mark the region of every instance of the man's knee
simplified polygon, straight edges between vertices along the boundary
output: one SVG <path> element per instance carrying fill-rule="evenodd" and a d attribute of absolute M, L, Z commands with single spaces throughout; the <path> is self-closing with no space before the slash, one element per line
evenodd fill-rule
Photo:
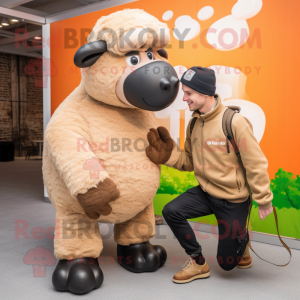
<path fill-rule="evenodd" d="M 170 203 L 169 203 L 165 205 L 162 211 L 162 213 L 165 219 L 167 219 L 172 213 L 172 208 L 170 207 Z"/>
<path fill-rule="evenodd" d="M 167 203 L 163 209 L 162 213 L 164 217 L 166 220 L 174 218 L 176 218 L 176 216 L 179 212 L 177 211 L 176 206 L 171 203 L 173 202 L 169 202 L 168 205 Z"/>
<path fill-rule="evenodd" d="M 224 256 L 217 256 L 217 260 L 219 265 L 222 269 L 226 271 L 230 271 L 236 267 L 237 263 L 236 258 L 235 258 L 232 256 L 222 257 Z"/>
<path fill-rule="evenodd" d="M 229 242 L 224 240 L 225 241 L 220 240 L 219 242 L 217 256 L 217 260 L 220 267 L 225 271 L 230 271 L 236 267 L 237 263 L 237 258 L 236 247 Z"/>

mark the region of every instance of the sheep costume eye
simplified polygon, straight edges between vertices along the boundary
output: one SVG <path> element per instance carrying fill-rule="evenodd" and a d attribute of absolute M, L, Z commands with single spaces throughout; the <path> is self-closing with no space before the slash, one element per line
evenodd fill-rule
<path fill-rule="evenodd" d="M 139 56 L 135 55 L 131 56 L 130 56 L 126 58 L 126 61 L 129 66 L 133 66 L 138 64 L 140 61 Z"/>

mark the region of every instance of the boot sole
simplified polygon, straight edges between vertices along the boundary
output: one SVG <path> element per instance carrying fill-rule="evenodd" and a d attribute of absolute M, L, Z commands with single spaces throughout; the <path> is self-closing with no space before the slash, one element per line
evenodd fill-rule
<path fill-rule="evenodd" d="M 187 283 L 192 281 L 196 279 L 206 278 L 210 276 L 210 272 L 206 272 L 208 273 L 200 274 L 199 275 L 189 278 L 191 279 L 181 280 L 177 280 L 173 279 L 173 282 L 178 283 Z"/>
<path fill-rule="evenodd" d="M 246 269 L 251 267 L 252 265 L 252 261 L 249 265 L 241 266 L 237 265 L 236 267 L 242 269 Z"/>

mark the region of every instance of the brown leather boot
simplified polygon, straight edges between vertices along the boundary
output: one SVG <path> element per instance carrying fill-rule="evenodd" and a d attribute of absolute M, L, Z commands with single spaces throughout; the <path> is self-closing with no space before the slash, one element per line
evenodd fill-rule
<path fill-rule="evenodd" d="M 250 240 L 247 245 L 244 253 L 243 256 L 242 260 L 238 263 L 236 267 L 239 268 L 243 269 L 250 268 L 252 265 L 252 260 L 250 254 L 249 248 Z"/>
<path fill-rule="evenodd" d="M 182 270 L 176 274 L 174 275 L 173 280 L 175 283 L 187 283 L 200 278 L 206 278 L 210 276 L 210 271 L 207 263 L 206 261 L 204 265 L 198 265 L 192 257 L 190 257 L 185 264 Z"/>

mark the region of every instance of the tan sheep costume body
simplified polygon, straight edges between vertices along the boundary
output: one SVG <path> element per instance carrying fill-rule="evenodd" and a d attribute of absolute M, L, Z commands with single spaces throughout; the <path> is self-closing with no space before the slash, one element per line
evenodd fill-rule
<path fill-rule="evenodd" d="M 97 222 L 114 223 L 114 237 L 119 247 L 148 242 L 155 234 L 155 223 L 153 205 L 153 199 L 160 184 L 160 167 L 153 164 L 145 154 L 147 143 L 147 134 L 150 129 L 158 126 L 154 112 L 137 108 L 119 99 L 116 93 L 117 84 L 124 75 L 124 70 L 128 67 L 126 54 L 130 51 L 145 51 L 151 47 L 155 59 L 166 63 L 167 59 L 159 55 L 157 51 L 169 42 L 169 30 L 166 25 L 142 10 L 137 9 L 131 10 L 127 9 L 100 18 L 88 38 L 88 43 L 97 42 L 99 37 L 108 44 L 112 42 L 113 36 L 109 31 L 103 34 L 105 28 L 113 29 L 116 34 L 118 43 L 111 47 L 90 67 L 82 69 L 82 82 L 63 102 L 54 113 L 46 129 L 44 141 L 43 172 L 44 180 L 50 200 L 57 210 L 54 243 L 54 254 L 60 262 L 82 258 L 98 258 L 103 246 Z M 133 43 L 121 45 L 122 35 L 132 29 L 150 28 L 157 34 L 155 39 L 152 34 L 146 34 L 141 41 L 132 34 Z M 81 288 L 61 287 L 62 277 L 58 277 L 52 281 L 57 290 L 68 290 L 74 293 L 80 294 L 101 286 L 99 283 L 89 288 L 85 282 Z M 107 207 L 95 218 L 92 206 L 102 197 L 112 197 Z M 93 171 L 93 166 L 89 167 L 89 163 L 95 161 L 95 157 L 99 159 L 100 171 Z M 109 183 L 105 189 L 100 189 L 109 178 Z M 161 253 L 159 246 L 153 247 Z M 89 204 L 83 207 L 87 200 Z M 119 29 L 124 28 L 123 34 Z"/>
<path fill-rule="evenodd" d="M 43 167 L 44 179 L 50 199 L 56 209 L 55 253 L 57 259 L 70 259 L 84 257 L 98 257 L 102 249 L 102 242 L 101 237 L 94 229 L 98 222 L 115 223 L 114 230 L 114 237 L 118 244 L 127 245 L 147 241 L 155 235 L 154 214 L 152 201 L 159 186 L 160 178 L 160 169 L 148 159 L 144 151 L 139 152 L 135 150 L 133 145 L 135 141 L 142 138 L 145 140 L 150 127 L 157 127 L 157 121 L 153 112 L 149 112 L 137 109 L 129 109 L 111 106 L 92 99 L 85 91 L 82 82 L 58 108 L 49 123 L 45 136 L 44 160 Z M 96 186 L 108 176 L 116 183 L 120 192 L 120 198 L 110 203 L 112 211 L 109 215 L 93 220 L 87 217 L 76 198 L 77 194 L 83 193 Z M 77 224 L 79 220 L 87 220 L 94 223 L 90 231 L 92 239 L 88 238 L 85 234 L 81 237 L 76 229 L 76 237 L 64 240 L 63 235 L 72 234 L 72 232 L 62 232 L 65 226 L 70 227 L 70 223 L 65 220 L 72 221 Z M 89 170 L 84 170 L 83 166 L 86 161 L 95 156 L 99 158 L 105 163 L 105 171 L 100 171 L 98 179 L 91 179 Z M 138 219 L 149 220 L 152 226 L 151 230 L 147 227 L 140 226 L 139 231 L 143 234 L 139 237 L 133 234 L 133 225 Z M 127 150 L 122 151 L 122 140 L 127 143 L 126 139 L 131 142 L 132 153 Z M 121 145 L 121 150 L 112 152 L 112 138 Z M 92 151 L 88 150 L 89 145 L 99 149 Z M 122 230 L 127 231 L 131 237 L 122 234 Z M 138 144 L 141 150 L 145 147 L 143 143 Z M 79 146 L 84 140 L 88 141 L 84 146 Z M 98 148 L 105 150 L 109 148 L 107 152 L 103 152 Z M 107 137 L 109 140 L 107 148 Z M 122 223 L 129 220 L 130 222 Z"/>

